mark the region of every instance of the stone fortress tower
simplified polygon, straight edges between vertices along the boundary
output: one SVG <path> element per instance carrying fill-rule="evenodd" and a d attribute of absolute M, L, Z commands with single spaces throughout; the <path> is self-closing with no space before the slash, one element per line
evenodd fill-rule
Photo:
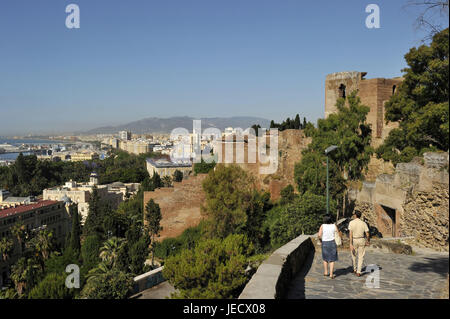
<path fill-rule="evenodd" d="M 355 90 L 358 90 L 358 95 L 364 105 L 370 107 L 370 111 L 367 117 L 367 122 L 372 126 L 372 146 L 378 147 L 388 135 L 391 130 L 398 125 L 394 123 L 385 124 L 384 115 L 385 114 L 384 105 L 396 91 L 399 85 L 403 80 L 402 76 L 390 79 L 381 78 L 365 79 L 366 72 L 349 71 L 351 72 L 340 72 L 327 75 L 325 83 L 325 117 L 337 111 L 336 104 L 337 99 L 341 97 L 345 97 Z"/>

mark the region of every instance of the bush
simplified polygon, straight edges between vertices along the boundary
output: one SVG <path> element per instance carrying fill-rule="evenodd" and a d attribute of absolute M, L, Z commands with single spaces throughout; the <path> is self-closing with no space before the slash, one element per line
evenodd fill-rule
<path fill-rule="evenodd" d="M 83 289 L 81 293 L 81 298 L 94 299 L 125 299 L 131 294 L 133 286 L 133 279 L 131 275 L 120 271 L 115 270 L 111 270 L 106 273 L 96 276 L 87 282 Z"/>
<path fill-rule="evenodd" d="M 169 281 L 179 292 L 172 296 L 176 298 L 235 298 L 239 295 L 249 278 L 246 272 L 246 269 L 250 262 L 250 257 L 254 252 L 253 246 L 244 235 L 230 235 L 223 240 L 218 238 L 202 241 L 192 250 L 185 249 L 179 254 L 168 259 L 165 264 L 163 274 Z"/>
<path fill-rule="evenodd" d="M 313 234 L 317 232 L 322 222 L 322 218 L 326 212 L 326 197 L 315 195 L 311 193 L 307 192 L 292 203 L 282 206 L 278 206 L 269 211 L 267 220 L 266 221 L 266 227 L 269 228 L 271 244 L 274 249 L 285 244 L 291 240 L 302 234 Z M 330 201 L 330 207 L 331 211 L 335 211 L 336 205 L 334 201 Z"/>
<path fill-rule="evenodd" d="M 32 289 L 29 295 L 29 299 L 71 299 L 74 297 L 76 290 L 74 289 L 70 289 L 65 286 L 65 281 L 68 274 L 62 273 L 50 273 Z"/>
<path fill-rule="evenodd" d="M 183 173 L 179 170 L 175 170 L 173 177 L 173 180 L 176 182 L 181 182 L 183 179 Z"/>
<path fill-rule="evenodd" d="M 97 266 L 100 261 L 99 255 L 99 251 L 101 244 L 101 243 L 98 237 L 94 235 L 86 237 L 86 238 L 82 244 L 81 251 L 81 255 L 83 262 L 83 266 L 88 270 L 93 268 Z"/>
<path fill-rule="evenodd" d="M 185 249 L 191 249 L 195 248 L 197 242 L 199 242 L 202 236 L 203 230 L 203 223 L 202 223 L 195 227 L 191 227 L 187 229 L 179 236 L 175 238 L 167 238 L 160 242 L 157 242 L 155 246 L 155 256 L 163 260 L 171 256 L 176 255 Z"/>
<path fill-rule="evenodd" d="M 214 161 L 210 163 L 206 163 L 202 158 L 200 163 L 195 163 L 194 166 L 194 173 L 197 174 L 206 174 L 215 167 L 216 163 Z"/>

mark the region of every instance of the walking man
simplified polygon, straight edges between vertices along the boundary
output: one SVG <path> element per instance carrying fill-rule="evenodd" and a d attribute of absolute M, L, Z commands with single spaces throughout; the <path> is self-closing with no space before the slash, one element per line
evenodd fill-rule
<path fill-rule="evenodd" d="M 365 253 L 365 246 L 370 244 L 369 230 L 366 223 L 360 219 L 361 215 L 361 212 L 355 209 L 354 214 L 354 218 L 349 224 L 348 228 L 349 230 L 350 248 L 352 256 L 353 266 L 353 271 L 358 277 L 361 276 L 361 270 Z M 367 236 L 364 238 L 364 234 Z"/>

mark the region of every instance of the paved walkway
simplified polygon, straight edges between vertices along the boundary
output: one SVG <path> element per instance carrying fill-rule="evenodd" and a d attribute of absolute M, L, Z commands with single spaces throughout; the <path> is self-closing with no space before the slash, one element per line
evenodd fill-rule
<path fill-rule="evenodd" d="M 168 281 L 165 281 L 153 287 L 143 291 L 131 297 L 131 298 L 136 299 L 165 299 L 170 298 L 171 294 L 175 291 L 174 286 L 170 285 Z"/>
<path fill-rule="evenodd" d="M 352 272 L 352 261 L 349 251 L 339 251 L 339 260 L 336 264 L 335 279 L 323 276 L 323 268 L 321 251 L 317 250 L 310 255 L 303 269 L 293 281 L 287 297 L 291 299 L 378 299 L 419 299 L 440 298 L 447 283 L 447 276 L 449 269 L 449 253 L 418 253 L 412 256 L 372 251 L 367 251 L 364 261 L 365 266 L 376 264 L 379 268 L 379 288 L 367 288 L 366 279 L 373 277 L 374 273 L 370 274 L 363 269 L 362 277 L 356 277 Z M 374 286 L 374 281 L 370 285 Z"/>

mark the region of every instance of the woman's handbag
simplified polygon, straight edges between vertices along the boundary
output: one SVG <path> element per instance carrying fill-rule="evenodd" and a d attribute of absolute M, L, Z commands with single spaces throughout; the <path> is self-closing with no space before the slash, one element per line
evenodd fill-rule
<path fill-rule="evenodd" d="M 340 236 L 338 230 L 335 230 L 335 242 L 337 246 L 341 246 L 342 245 L 342 241 Z"/>

